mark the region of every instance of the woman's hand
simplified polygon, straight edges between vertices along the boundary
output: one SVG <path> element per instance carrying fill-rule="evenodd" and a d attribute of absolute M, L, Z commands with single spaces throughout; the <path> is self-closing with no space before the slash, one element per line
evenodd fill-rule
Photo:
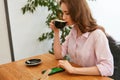
<path fill-rule="evenodd" d="M 67 72 L 72 73 L 73 73 L 74 69 L 73 71 L 74 67 L 66 60 L 59 60 L 58 66 L 65 69 Z"/>
<path fill-rule="evenodd" d="M 56 28 L 54 24 L 54 23 L 53 19 L 50 23 L 50 28 L 55 32 L 53 33 L 59 32 L 59 29 Z"/>

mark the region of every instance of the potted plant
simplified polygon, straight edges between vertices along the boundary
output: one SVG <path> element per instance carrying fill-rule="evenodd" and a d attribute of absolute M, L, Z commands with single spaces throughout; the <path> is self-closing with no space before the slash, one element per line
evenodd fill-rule
<path fill-rule="evenodd" d="M 48 8 L 49 15 L 48 13 L 48 15 L 45 23 L 49 26 L 50 21 L 57 18 L 58 19 L 62 19 L 62 12 L 61 11 L 57 0 L 28 0 L 26 5 L 25 6 L 21 8 L 23 13 L 24 14 L 29 11 L 29 12 L 34 13 L 34 12 L 38 6 L 43 6 Z M 54 37 L 53 32 L 52 30 L 51 32 L 47 32 L 42 34 L 38 39 L 40 40 L 38 41 L 43 41 L 47 39 L 52 39 Z M 61 35 L 60 36 L 61 42 L 62 44 L 65 40 L 65 37 L 69 34 L 70 30 L 70 28 L 68 27 L 63 28 L 65 29 L 61 29 Z M 53 50 L 53 46 L 52 49 L 48 51 L 51 53 L 55 52 Z M 53 43 L 51 44 L 53 45 Z"/>

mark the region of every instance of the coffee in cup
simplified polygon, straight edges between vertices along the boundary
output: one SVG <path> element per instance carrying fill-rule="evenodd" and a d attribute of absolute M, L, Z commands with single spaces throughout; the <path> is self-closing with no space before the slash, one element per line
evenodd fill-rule
<path fill-rule="evenodd" d="M 66 21 L 56 19 L 55 21 L 54 19 L 54 23 L 55 27 L 61 29 L 65 27 L 67 23 Z"/>

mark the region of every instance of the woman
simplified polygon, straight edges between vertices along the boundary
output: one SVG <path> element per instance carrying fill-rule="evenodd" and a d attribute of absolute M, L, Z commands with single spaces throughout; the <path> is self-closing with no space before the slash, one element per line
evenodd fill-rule
<path fill-rule="evenodd" d="M 70 57 L 70 61 L 83 67 L 75 67 L 70 64 L 67 60 L 59 60 L 59 61 L 58 65 L 63 68 L 67 71 L 72 74 L 91 75 L 92 75 L 111 76 L 113 73 L 113 58 L 109 48 L 108 41 L 106 37 L 106 36 L 102 30 L 97 24 L 93 17 L 92 16 L 86 0 L 62 0 L 60 1 L 60 5 L 63 15 L 63 20 L 66 21 L 68 26 L 73 26 L 69 34 L 66 38 L 65 42 L 61 45 L 60 42 L 59 33 L 59 29 L 57 29 L 53 23 L 53 21 L 51 21 L 50 26 L 54 32 L 54 53 L 57 59 L 62 59 L 65 55 L 69 55 Z"/>

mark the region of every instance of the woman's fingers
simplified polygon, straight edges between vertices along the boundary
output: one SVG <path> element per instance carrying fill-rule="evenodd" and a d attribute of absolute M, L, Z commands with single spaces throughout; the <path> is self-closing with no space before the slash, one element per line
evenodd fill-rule
<path fill-rule="evenodd" d="M 73 69 L 73 66 L 66 60 L 59 60 L 58 65 L 60 67 L 64 68 L 67 72 L 72 73 Z"/>
<path fill-rule="evenodd" d="M 66 62 L 68 61 L 64 60 L 59 60 L 58 65 L 60 67 L 65 68 L 67 66 Z"/>
<path fill-rule="evenodd" d="M 55 27 L 53 19 L 49 24 L 51 29 L 55 32 L 58 31 L 60 31 Z"/>

